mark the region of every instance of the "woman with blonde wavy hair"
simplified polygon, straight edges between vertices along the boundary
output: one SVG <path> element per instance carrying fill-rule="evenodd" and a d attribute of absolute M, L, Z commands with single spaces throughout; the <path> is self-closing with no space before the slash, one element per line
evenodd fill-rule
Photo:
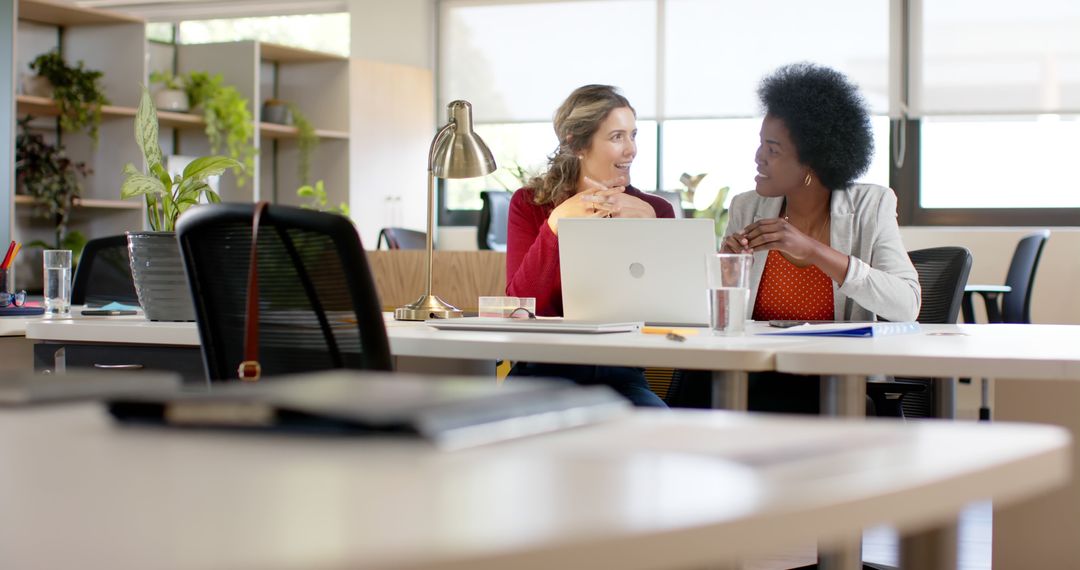
<path fill-rule="evenodd" d="M 507 295 L 536 298 L 536 314 L 543 316 L 561 316 L 563 311 L 559 260 L 558 224 L 562 218 L 601 217 L 671 218 L 675 215 L 670 204 L 662 198 L 644 193 L 630 185 L 630 167 L 636 155 L 636 113 L 625 97 L 613 86 L 587 85 L 575 90 L 557 109 L 552 123 L 560 144 L 549 158 L 548 169 L 514 194 L 510 204 L 507 245 Z M 540 376 L 568 378 L 582 384 L 608 384 L 639 406 L 664 406 L 663 402 L 650 391 L 641 368 L 540 364 L 518 362 L 510 374 L 514 376 Z"/>

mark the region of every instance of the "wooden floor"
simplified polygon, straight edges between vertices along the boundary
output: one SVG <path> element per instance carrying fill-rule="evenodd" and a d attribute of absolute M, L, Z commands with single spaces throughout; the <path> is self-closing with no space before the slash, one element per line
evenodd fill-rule
<path fill-rule="evenodd" d="M 973 505 L 963 512 L 960 518 L 959 539 L 959 570 L 989 570 L 991 565 L 992 511 L 991 503 L 986 502 Z M 875 528 L 864 533 L 863 542 L 863 561 L 889 565 L 895 567 L 898 562 L 898 537 L 896 532 L 889 528 Z M 783 570 L 812 564 L 816 562 L 816 544 L 794 548 L 765 557 L 744 562 L 741 566 L 744 570 Z"/>

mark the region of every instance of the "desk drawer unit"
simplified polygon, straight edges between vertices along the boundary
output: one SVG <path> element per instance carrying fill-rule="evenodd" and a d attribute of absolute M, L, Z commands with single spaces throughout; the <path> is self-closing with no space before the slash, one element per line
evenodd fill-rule
<path fill-rule="evenodd" d="M 197 347 L 123 345 L 83 343 L 55 343 L 43 342 L 34 345 L 34 368 L 36 372 L 62 373 L 66 368 L 86 368 L 121 372 L 145 370 L 178 372 L 186 383 L 202 383 L 206 382 L 201 350 Z"/>

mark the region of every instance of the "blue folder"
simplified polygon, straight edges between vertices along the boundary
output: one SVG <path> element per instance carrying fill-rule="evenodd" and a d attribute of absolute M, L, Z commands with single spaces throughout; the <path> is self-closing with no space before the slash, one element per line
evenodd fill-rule
<path fill-rule="evenodd" d="M 764 335 L 836 337 L 876 337 L 903 334 L 918 333 L 921 329 L 918 322 L 879 322 L 877 323 L 851 323 L 807 324 L 791 327 L 776 332 L 758 333 Z"/>

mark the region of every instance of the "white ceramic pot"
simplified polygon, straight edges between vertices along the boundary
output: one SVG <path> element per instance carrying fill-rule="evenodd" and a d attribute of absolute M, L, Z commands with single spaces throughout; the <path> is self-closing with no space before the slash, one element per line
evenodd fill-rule
<path fill-rule="evenodd" d="M 22 88 L 23 94 L 27 95 L 52 98 L 53 94 L 53 86 L 47 78 L 39 75 L 26 74 L 22 76 Z"/>
<path fill-rule="evenodd" d="M 157 92 L 154 96 L 154 104 L 158 110 L 181 112 L 188 112 L 188 101 L 186 93 L 181 90 L 164 89 Z"/>

